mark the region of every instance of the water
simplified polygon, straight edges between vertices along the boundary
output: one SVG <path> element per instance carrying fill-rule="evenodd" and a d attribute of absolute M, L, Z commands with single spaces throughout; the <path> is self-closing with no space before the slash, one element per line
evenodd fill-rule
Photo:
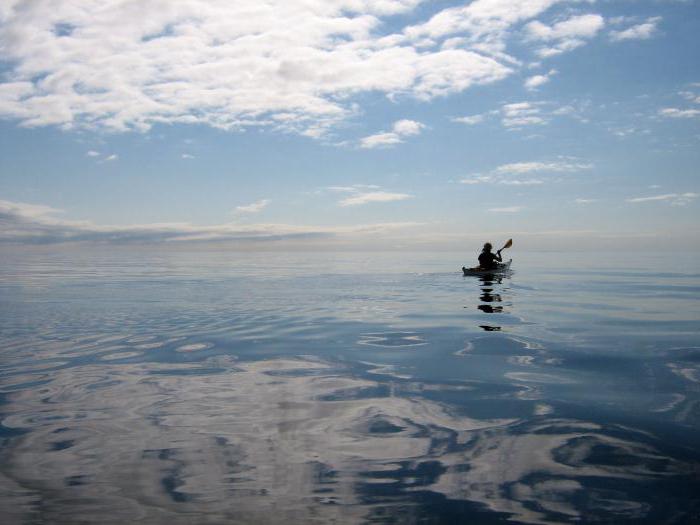
<path fill-rule="evenodd" d="M 457 254 L 249 253 L 108 249 L 4 250 L 0 257 L 0 503 L 4 523 L 650 523 L 700 523 L 700 267 L 697 256 L 632 256 L 602 261 L 584 254 L 526 254 L 512 250 L 514 274 L 503 278 L 462 277 L 458 268 L 469 262 Z"/>

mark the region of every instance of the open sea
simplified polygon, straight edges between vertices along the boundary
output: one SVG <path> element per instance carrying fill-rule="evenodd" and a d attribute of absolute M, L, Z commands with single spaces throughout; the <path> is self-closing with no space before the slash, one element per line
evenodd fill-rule
<path fill-rule="evenodd" d="M 476 253 L 297 253 L 176 250 L 153 248 L 4 249 L 0 253 L 0 510 L 1 524 L 212 524 L 405 523 L 466 524 L 519 523 L 700 524 L 700 259 L 697 254 L 607 254 L 503 252 L 514 258 L 512 275 L 464 278 L 459 268 L 476 263 Z"/>

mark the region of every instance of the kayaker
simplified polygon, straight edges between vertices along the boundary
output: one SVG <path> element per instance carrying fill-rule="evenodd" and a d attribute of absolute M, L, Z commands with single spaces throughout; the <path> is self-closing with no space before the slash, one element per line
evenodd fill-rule
<path fill-rule="evenodd" d="M 479 267 L 483 269 L 490 270 L 498 268 L 498 263 L 502 261 L 501 250 L 497 250 L 496 254 L 492 253 L 492 247 L 491 243 L 485 243 L 482 251 L 478 258 L 479 262 Z"/>

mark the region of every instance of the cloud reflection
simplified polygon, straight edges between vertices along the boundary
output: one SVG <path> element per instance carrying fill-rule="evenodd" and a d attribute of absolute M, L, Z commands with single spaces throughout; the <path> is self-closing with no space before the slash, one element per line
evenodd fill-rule
<path fill-rule="evenodd" d="M 78 513 L 87 523 L 105 520 L 181 523 L 194 521 L 255 523 L 362 522 L 385 511 L 396 517 L 420 511 L 421 500 L 436 498 L 474 503 L 479 512 L 503 513 L 522 523 L 549 523 L 595 516 L 625 519 L 644 516 L 649 506 L 630 491 L 625 493 L 611 489 L 620 480 L 627 484 L 688 474 L 689 466 L 658 451 L 650 435 L 631 430 L 550 416 L 553 409 L 529 401 L 538 416 L 528 418 L 468 416 L 469 407 L 479 408 L 480 384 L 469 384 L 472 403 L 465 409 L 431 399 L 437 385 L 415 385 L 392 376 L 390 384 L 359 376 L 344 368 L 315 359 L 275 359 L 246 362 L 220 355 L 197 364 L 101 364 L 55 370 L 52 381 L 37 389 L 17 391 L 4 407 L 3 427 L 27 431 L 3 448 L 0 489 L 25 520 L 35 515 L 33 501 L 42 500 L 41 520 L 67 523 Z M 462 395 L 465 390 L 459 386 L 439 385 L 440 391 Z"/>

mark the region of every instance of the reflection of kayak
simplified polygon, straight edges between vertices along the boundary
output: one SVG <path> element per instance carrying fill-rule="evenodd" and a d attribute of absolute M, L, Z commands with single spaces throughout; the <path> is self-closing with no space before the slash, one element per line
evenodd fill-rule
<path fill-rule="evenodd" d="M 501 263 L 494 269 L 483 269 L 479 267 L 468 268 L 464 267 L 462 269 L 465 276 L 496 275 L 503 274 L 509 272 L 512 261 L 512 259 L 505 263 Z"/>

